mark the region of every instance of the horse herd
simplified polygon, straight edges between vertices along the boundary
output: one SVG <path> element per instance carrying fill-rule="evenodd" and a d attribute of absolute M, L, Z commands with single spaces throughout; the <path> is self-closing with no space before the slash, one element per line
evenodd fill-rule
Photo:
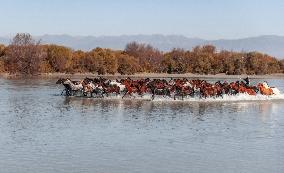
<path fill-rule="evenodd" d="M 65 88 L 61 94 L 65 94 L 67 96 L 71 96 L 78 95 L 86 97 L 101 97 L 99 98 L 107 97 L 114 94 L 117 95 L 122 95 L 122 99 L 126 96 L 143 96 L 146 94 L 150 94 L 153 100 L 157 95 L 166 97 L 167 96 L 175 99 L 178 97 L 182 99 L 186 97 L 193 97 L 197 96 L 201 98 L 216 97 L 223 97 L 223 95 L 235 95 L 239 93 L 245 93 L 249 95 L 254 95 L 258 94 L 267 95 L 276 95 L 281 93 L 277 88 L 268 86 L 267 82 L 260 83 L 256 86 L 250 85 L 249 78 L 246 78 L 239 81 L 235 81 L 229 83 L 225 81 L 224 82 L 218 81 L 214 83 L 210 83 L 205 80 L 196 79 L 190 80 L 186 78 L 178 79 L 172 79 L 168 80 L 164 79 L 152 79 L 146 78 L 144 79 L 134 80 L 130 78 L 122 79 L 111 80 L 99 77 L 100 78 L 86 78 L 82 80 L 78 81 L 73 81 L 68 78 L 60 78 L 55 84 L 63 84 Z"/>

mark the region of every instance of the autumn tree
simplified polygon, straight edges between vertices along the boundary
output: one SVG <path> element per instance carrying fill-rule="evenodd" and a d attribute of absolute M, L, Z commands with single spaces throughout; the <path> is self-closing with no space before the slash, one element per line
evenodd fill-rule
<path fill-rule="evenodd" d="M 203 74 L 208 74 L 210 73 L 212 69 L 211 68 L 211 64 L 213 57 L 214 59 L 215 48 L 214 46 L 210 46 L 206 45 L 207 46 L 201 46 L 203 47 L 198 46 L 194 48 L 192 52 L 194 59 L 193 63 L 194 63 L 193 67 L 194 65 L 193 71 L 194 73 Z"/>
<path fill-rule="evenodd" d="M 103 49 L 101 53 L 100 51 L 100 55 L 103 55 L 104 57 L 104 65 L 106 68 L 106 72 L 109 74 L 115 74 L 117 71 L 118 66 L 117 57 L 116 59 L 115 55 L 114 51 L 113 51 L 109 49 Z"/>
<path fill-rule="evenodd" d="M 171 73 L 176 73 L 180 74 L 181 73 L 192 72 L 192 65 L 190 59 L 191 59 L 191 55 L 189 51 L 185 51 L 182 49 L 173 49 L 172 51 L 165 54 L 161 64 L 162 64 L 163 70 L 164 72 Z"/>
<path fill-rule="evenodd" d="M 84 68 L 88 71 L 93 73 L 97 73 L 101 75 L 108 73 L 109 74 L 115 74 L 117 71 L 117 60 L 115 56 L 115 52 L 110 50 L 111 49 L 105 49 L 101 48 L 97 47 L 99 48 L 94 49 L 86 54 L 85 58 L 82 59 L 82 64 Z"/>
<path fill-rule="evenodd" d="M 127 44 L 125 48 L 125 52 L 129 55 L 134 57 L 138 57 L 140 56 L 141 46 L 145 46 L 143 45 L 142 45 L 136 42 L 131 42 Z"/>
<path fill-rule="evenodd" d="M 235 70 L 234 68 L 234 73 L 232 74 L 237 75 L 246 74 L 246 68 L 245 63 L 246 65 L 245 57 L 241 54 L 234 54 L 232 58 L 234 64 Z"/>
<path fill-rule="evenodd" d="M 85 56 L 86 58 L 86 54 L 85 52 L 81 50 L 78 50 L 73 52 L 70 61 L 69 59 L 70 63 L 66 63 L 69 64 L 68 68 L 68 72 L 75 73 L 73 72 L 77 72 L 81 73 L 84 72 L 88 72 L 84 67 L 84 63 L 83 63 Z"/>
<path fill-rule="evenodd" d="M 14 73 L 18 73 L 26 75 L 32 75 L 38 73 L 40 68 L 39 67 L 41 62 L 44 57 L 44 53 L 41 49 L 39 45 L 40 45 L 40 42 L 36 42 L 32 37 L 30 34 L 24 33 L 18 33 L 13 39 L 11 43 L 7 48 L 6 54 L 5 57 L 6 64 L 9 72 Z"/>
<path fill-rule="evenodd" d="M 4 44 L 0 44 L 0 57 L 3 57 L 5 52 L 5 48 L 6 48 Z"/>
<path fill-rule="evenodd" d="M 281 71 L 281 65 L 277 59 L 273 57 L 269 56 L 265 54 L 263 58 L 263 61 L 261 62 L 262 66 L 261 64 L 262 69 L 264 66 L 267 70 L 265 74 L 269 74 L 282 72 Z M 260 70 L 262 70 L 261 67 Z"/>
<path fill-rule="evenodd" d="M 231 52 L 227 51 L 224 51 L 224 50 L 222 51 L 218 54 L 219 58 L 220 59 L 221 59 L 222 64 L 220 64 L 223 68 L 222 72 L 228 75 L 234 74 L 235 68 L 234 61 L 233 63 L 234 56 L 234 52 L 230 51 Z"/>
<path fill-rule="evenodd" d="M 122 75 L 131 75 L 139 71 L 139 67 L 138 60 L 132 56 L 127 55 L 129 54 L 124 53 L 121 53 L 117 54 L 118 65 L 117 72 L 121 74 Z"/>
<path fill-rule="evenodd" d="M 153 48 L 152 46 L 148 44 L 144 44 L 135 42 L 130 42 L 132 43 L 127 44 L 125 50 L 125 52 L 129 55 L 134 57 L 138 59 L 140 66 L 141 71 L 146 72 L 161 72 L 162 70 L 159 65 L 162 62 L 163 58 L 163 53 L 157 49 Z"/>
<path fill-rule="evenodd" d="M 66 72 L 67 68 L 68 69 L 69 64 L 68 63 L 71 58 L 72 54 L 72 50 L 69 48 L 63 46 L 53 45 L 49 45 L 47 49 L 47 60 L 52 67 L 54 72 Z"/>
<path fill-rule="evenodd" d="M 268 70 L 264 67 L 266 66 L 262 67 L 261 66 L 261 61 L 263 61 L 263 54 L 256 52 L 249 52 L 251 53 L 247 53 L 245 57 L 246 57 L 246 73 L 249 74 L 261 74 L 266 72 Z M 261 67 L 263 71 L 260 71 L 260 69 Z"/>
<path fill-rule="evenodd" d="M 281 69 L 280 72 L 284 73 L 284 59 L 279 61 L 280 69 Z"/>
<path fill-rule="evenodd" d="M 258 74 L 256 75 L 262 74 L 266 74 L 277 73 L 282 70 L 279 69 L 281 68 L 279 62 L 274 58 L 265 54 L 264 54 L 257 52 L 250 52 L 245 55 L 246 61 L 246 73 L 249 74 Z"/>
<path fill-rule="evenodd" d="M 170 55 L 171 54 L 166 53 L 168 54 L 165 54 L 163 59 L 161 63 L 162 69 L 163 67 L 162 72 L 164 72 L 170 74 L 174 73 L 176 70 L 176 63 L 172 58 Z"/>
<path fill-rule="evenodd" d="M 158 73 L 162 72 L 171 73 L 186 73 L 209 74 L 225 73 L 226 74 L 267 74 L 284 72 L 284 60 L 280 61 L 273 57 L 259 52 L 238 52 L 222 50 L 218 52 L 215 46 L 210 45 L 196 46 L 191 50 L 187 50 L 176 48 L 168 52 L 163 52 L 147 44 L 132 42 L 126 45 L 125 49 L 120 51 L 102 48 L 96 48 L 90 51 L 74 50 L 64 46 L 52 45 L 42 45 L 34 40 L 30 34 L 17 34 L 13 39 L 10 45 L 6 46 L 0 44 L 0 72 L 5 72 L 25 74 L 48 73 L 54 72 L 71 73 L 79 72 L 80 73 L 90 72 L 100 74 L 113 74 L 117 73 L 124 74 L 133 74 L 139 72 L 153 72 Z"/>
<path fill-rule="evenodd" d="M 4 54 L 5 49 L 5 45 L 1 44 L 0 45 L 0 72 L 5 72 L 5 65 L 4 58 L 5 52 Z"/>

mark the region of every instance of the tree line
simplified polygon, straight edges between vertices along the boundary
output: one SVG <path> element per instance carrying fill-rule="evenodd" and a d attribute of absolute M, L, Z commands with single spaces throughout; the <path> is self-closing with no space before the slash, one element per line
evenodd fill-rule
<path fill-rule="evenodd" d="M 151 45 L 134 42 L 127 44 L 124 50 L 115 50 L 98 47 L 90 51 L 74 50 L 68 47 L 51 44 L 47 45 L 34 40 L 30 34 L 26 33 L 18 33 L 8 46 L 0 45 L 0 72 L 6 72 L 16 74 L 32 75 L 42 73 L 53 73 L 57 72 L 64 73 L 84 73 L 88 72 L 100 74 L 112 74 L 119 73 L 123 75 L 146 72 L 147 73 L 179 73 L 211 74 L 224 73 L 229 75 L 234 74 L 261 74 L 284 73 L 284 60 L 279 60 L 269 55 L 258 52 L 238 52 L 223 50 L 217 52 L 216 47 L 210 45 L 196 46 L 191 50 L 187 50 L 176 48 L 168 52 L 163 52 L 151 46 Z"/>

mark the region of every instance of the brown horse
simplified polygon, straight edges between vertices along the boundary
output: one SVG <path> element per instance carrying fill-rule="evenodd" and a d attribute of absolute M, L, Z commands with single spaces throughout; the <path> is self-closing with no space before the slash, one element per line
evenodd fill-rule
<path fill-rule="evenodd" d="M 256 93 L 255 90 L 248 88 L 245 87 L 241 85 L 239 87 L 239 92 L 242 93 L 246 93 L 250 95 L 254 95 L 255 97 Z"/>
<path fill-rule="evenodd" d="M 127 79 L 125 80 L 124 81 L 123 79 L 122 84 L 126 86 L 125 87 L 126 91 L 122 97 L 123 98 L 127 95 L 133 96 L 132 95 L 133 93 L 137 93 L 137 91 L 138 91 L 136 87 L 133 86 L 132 81 L 133 80 Z"/>
<path fill-rule="evenodd" d="M 273 95 L 274 94 L 272 89 L 268 87 L 266 87 L 261 83 L 259 83 L 258 86 L 259 90 L 262 95 Z"/>
<path fill-rule="evenodd" d="M 230 86 L 232 90 L 233 94 L 242 93 L 246 93 L 250 95 L 256 95 L 256 91 L 254 89 L 247 87 L 246 86 L 243 82 L 234 82 L 230 83 Z"/>
<path fill-rule="evenodd" d="M 210 97 L 214 97 L 218 95 L 218 92 L 217 87 L 216 87 L 213 85 L 209 83 L 204 83 L 200 88 L 200 90 L 201 96 L 205 98 Z"/>

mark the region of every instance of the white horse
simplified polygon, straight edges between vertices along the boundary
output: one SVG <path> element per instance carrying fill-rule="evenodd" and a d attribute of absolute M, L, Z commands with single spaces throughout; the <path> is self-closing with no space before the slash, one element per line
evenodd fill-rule
<path fill-rule="evenodd" d="M 83 90 L 83 86 L 81 82 L 78 84 L 74 84 L 70 79 L 66 79 L 63 83 L 64 84 L 69 85 L 72 91 L 76 91 Z"/>
<path fill-rule="evenodd" d="M 86 97 L 89 92 L 91 95 L 91 97 L 93 97 L 93 93 L 97 94 L 95 95 L 100 95 L 100 97 L 103 97 L 104 91 L 103 87 L 98 85 L 98 84 L 92 82 L 88 83 L 88 84 L 84 86 L 84 94 Z"/>
<path fill-rule="evenodd" d="M 120 88 L 120 92 L 126 91 L 124 90 L 126 89 L 125 85 L 122 84 L 116 81 L 110 81 L 110 85 L 116 85 Z"/>
<path fill-rule="evenodd" d="M 188 86 L 192 88 L 192 84 L 188 81 L 182 86 L 187 87 L 188 87 Z"/>

